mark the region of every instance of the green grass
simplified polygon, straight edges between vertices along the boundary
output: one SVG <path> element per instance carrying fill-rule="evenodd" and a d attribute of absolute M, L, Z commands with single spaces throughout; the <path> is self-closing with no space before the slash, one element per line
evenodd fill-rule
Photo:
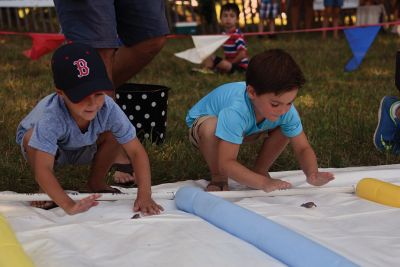
<path fill-rule="evenodd" d="M 394 85 L 395 54 L 397 49 L 398 37 L 394 35 L 380 34 L 370 49 L 359 70 L 351 73 L 344 73 L 343 68 L 352 55 L 345 39 L 321 41 L 320 34 L 300 34 L 296 35 L 282 35 L 276 40 L 248 38 L 250 55 L 268 48 L 283 48 L 293 56 L 302 68 L 307 80 L 305 87 L 301 90 L 295 104 L 300 113 L 305 131 L 317 155 L 320 167 L 341 167 L 371 165 L 393 164 L 398 162 L 398 158 L 377 152 L 372 143 L 372 136 L 376 126 L 378 108 L 380 99 L 385 95 L 397 95 L 398 92 Z M 209 177 L 206 165 L 198 153 L 188 142 L 186 126 L 184 120 L 187 110 L 198 100 L 216 86 L 227 82 L 243 80 L 243 74 L 225 75 L 206 75 L 189 72 L 194 65 L 173 56 L 173 53 L 192 47 L 190 39 L 171 39 L 154 61 L 132 80 L 132 82 L 158 84 L 170 87 L 169 97 L 167 139 L 162 146 L 145 143 L 150 158 L 152 167 L 153 184 L 190 179 L 200 179 Z M 20 192 L 34 192 L 37 187 L 28 166 L 20 154 L 20 148 L 15 142 L 15 131 L 20 120 L 31 110 L 38 100 L 53 91 L 48 55 L 37 61 L 28 60 L 20 52 L 30 47 L 30 39 L 12 36 L 1 39 L 0 72 L 0 191 L 9 190 Z M 57 172 L 62 184 L 65 188 L 83 190 L 88 172 L 86 167 L 70 167 Z M 289 147 L 279 158 L 272 168 L 273 171 L 291 170 L 299 168 Z M 239 160 L 250 167 L 260 145 L 255 146 L 242 146 Z"/>

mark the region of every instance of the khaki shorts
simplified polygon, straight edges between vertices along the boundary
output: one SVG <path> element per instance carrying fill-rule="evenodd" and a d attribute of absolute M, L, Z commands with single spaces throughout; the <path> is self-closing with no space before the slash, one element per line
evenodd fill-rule
<path fill-rule="evenodd" d="M 197 148 L 199 148 L 199 134 L 198 132 L 200 127 L 202 123 L 206 121 L 208 119 L 216 117 L 214 116 L 207 115 L 205 116 L 199 117 L 193 122 L 192 126 L 189 130 L 189 140 L 192 145 Z M 254 143 L 260 140 L 262 140 L 268 137 L 268 133 L 269 132 L 265 131 L 246 136 L 243 140 L 243 144 L 247 144 Z"/>
<path fill-rule="evenodd" d="M 201 125 L 204 122 L 208 119 L 213 118 L 215 118 L 215 116 L 206 115 L 206 116 L 199 117 L 193 122 L 192 126 L 189 130 L 189 140 L 192 145 L 197 148 L 199 148 L 199 144 L 198 146 L 199 140 L 199 134 L 198 132 Z"/>

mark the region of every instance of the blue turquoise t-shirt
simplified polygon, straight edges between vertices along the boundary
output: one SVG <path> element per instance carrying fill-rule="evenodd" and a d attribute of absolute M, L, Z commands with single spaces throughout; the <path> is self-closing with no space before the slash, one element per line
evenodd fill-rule
<path fill-rule="evenodd" d="M 98 112 L 96 116 L 90 123 L 86 132 L 82 133 L 72 116 L 70 114 L 62 98 L 54 93 L 43 98 L 21 122 L 17 129 L 16 140 L 18 144 L 21 144 L 24 135 L 29 129 L 33 128 L 33 132 L 29 142 L 29 146 L 56 156 L 57 149 L 70 150 L 75 150 L 85 146 L 94 144 L 97 140 L 100 134 L 110 130 L 120 144 L 124 144 L 130 141 L 136 137 L 136 130 L 124 113 L 111 97 L 105 96 L 105 101 L 103 106 Z"/>
<path fill-rule="evenodd" d="M 276 121 L 270 121 L 266 119 L 260 123 L 257 124 L 253 106 L 247 94 L 245 82 L 235 82 L 222 85 L 218 87 L 204 97 L 190 109 L 186 117 L 186 122 L 189 128 L 198 117 L 209 115 L 218 117 L 218 120 L 215 135 L 220 138 L 226 141 L 237 144 L 241 144 L 246 136 L 280 127 L 284 135 L 290 138 L 299 135 L 303 129 L 299 115 L 293 104 L 288 112 L 279 117 Z"/>

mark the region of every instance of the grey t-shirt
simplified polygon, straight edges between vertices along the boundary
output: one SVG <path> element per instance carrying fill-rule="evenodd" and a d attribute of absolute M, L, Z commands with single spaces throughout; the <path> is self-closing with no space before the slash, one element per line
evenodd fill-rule
<path fill-rule="evenodd" d="M 62 98 L 55 93 L 53 93 L 42 99 L 26 117 L 22 120 L 17 129 L 16 140 L 18 144 L 21 144 L 24 135 L 29 129 L 33 128 L 33 132 L 28 145 L 34 148 L 48 153 L 55 156 L 58 148 L 65 150 L 75 150 L 95 143 L 99 135 L 110 130 L 120 144 L 124 144 L 130 141 L 136 137 L 136 130 L 124 113 L 111 97 L 105 96 L 105 102 L 102 108 L 98 112 L 96 116 L 90 123 L 86 132 L 82 133 L 72 116 L 70 114 Z"/>

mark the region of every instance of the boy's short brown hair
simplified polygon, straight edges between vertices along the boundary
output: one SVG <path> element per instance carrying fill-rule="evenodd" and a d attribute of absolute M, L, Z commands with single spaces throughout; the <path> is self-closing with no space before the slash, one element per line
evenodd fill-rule
<path fill-rule="evenodd" d="M 238 5 L 234 3 L 226 3 L 228 4 L 224 4 L 221 8 L 220 15 L 220 19 L 221 17 L 223 12 L 228 11 L 233 11 L 236 15 L 237 19 L 239 17 L 240 11 Z"/>
<path fill-rule="evenodd" d="M 253 87 L 257 95 L 261 95 L 267 93 L 274 93 L 277 95 L 297 89 L 299 89 L 304 85 L 305 81 L 304 75 L 300 68 L 291 56 L 286 52 L 281 49 L 270 49 L 272 50 L 267 50 L 254 56 L 250 61 L 246 73 L 246 84 Z"/>

